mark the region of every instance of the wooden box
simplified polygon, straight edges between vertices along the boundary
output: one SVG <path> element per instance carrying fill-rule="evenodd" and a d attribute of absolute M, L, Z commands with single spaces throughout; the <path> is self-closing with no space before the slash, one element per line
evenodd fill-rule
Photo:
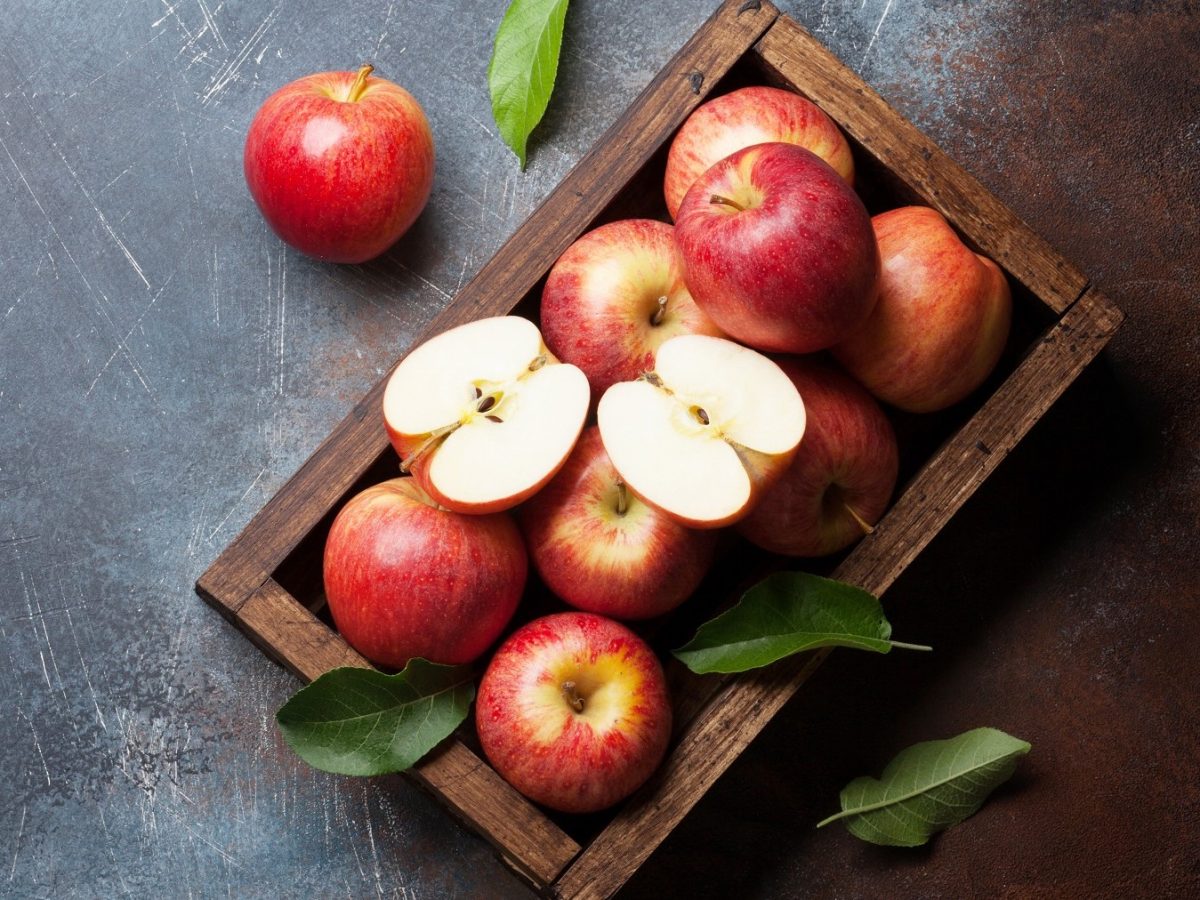
<path fill-rule="evenodd" d="M 872 212 L 910 203 L 929 204 L 942 212 L 968 242 L 1004 267 L 1014 291 L 1014 332 L 998 373 L 975 397 L 946 414 L 913 421 L 894 416 L 901 437 L 904 489 L 876 530 L 835 566 L 831 574 L 881 595 L 1114 334 L 1124 316 L 1077 270 L 807 33 L 764 1 L 729 0 L 684 46 L 622 116 L 428 329 L 428 336 L 478 317 L 536 310 L 543 279 L 560 253 L 581 234 L 603 221 L 637 215 L 666 219 L 660 195 L 665 151 L 679 124 L 709 95 L 754 82 L 789 87 L 815 102 L 838 123 L 854 147 L 860 191 Z M 828 654 L 816 651 L 741 677 L 693 676 L 677 664 L 668 664 L 676 707 L 676 730 L 668 759 L 650 783 L 616 811 L 579 820 L 546 814 L 512 790 L 478 754 L 469 722 L 412 771 L 414 777 L 499 850 L 505 860 L 544 894 L 569 898 L 608 896 L 617 891 Z M 197 591 L 264 650 L 307 681 L 338 665 L 368 665 L 322 618 L 320 559 L 325 533 L 342 503 L 365 485 L 395 476 L 397 463 L 382 426 L 380 381 L 197 581 Z M 747 582 L 725 572 L 701 591 L 728 593 Z M 703 618 L 688 603 L 675 615 Z"/>

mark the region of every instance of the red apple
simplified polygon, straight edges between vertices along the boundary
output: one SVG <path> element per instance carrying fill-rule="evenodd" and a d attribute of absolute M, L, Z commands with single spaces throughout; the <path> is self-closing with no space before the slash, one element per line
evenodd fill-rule
<path fill-rule="evenodd" d="M 784 142 L 804 147 L 828 162 L 849 185 L 854 183 L 854 163 L 849 145 L 836 125 L 812 102 L 792 92 L 764 86 L 753 86 L 734 91 L 704 103 L 691 114 L 677 134 L 669 150 L 664 183 L 664 192 L 669 213 L 674 218 L 687 191 L 696 180 L 715 163 L 745 147 L 768 142 Z"/>
<path fill-rule="evenodd" d="M 530 497 L 548 483 L 568 457 L 584 425 L 591 397 L 587 379 L 577 367 L 558 362 L 545 346 L 537 326 L 524 317 L 508 316 L 481 319 L 444 331 L 412 350 L 393 372 L 383 394 L 384 425 L 405 471 L 409 471 L 436 503 L 461 513 L 485 514 L 507 509 Z"/>
<path fill-rule="evenodd" d="M 406 90 L 387 80 L 370 76 L 373 67 L 366 65 L 358 72 L 326 72 L 301 78 L 276 91 L 262 105 L 251 124 L 244 149 L 244 172 L 251 194 L 270 226 L 285 242 L 314 257 L 333 262 L 357 263 L 372 259 L 387 249 L 411 226 L 428 201 L 434 176 L 434 147 L 429 125 L 420 105 Z"/>
<path fill-rule="evenodd" d="M 994 262 L 967 247 L 940 213 L 928 207 L 906 207 L 879 214 L 873 220 L 883 265 L 879 300 L 870 318 L 832 351 L 843 366 L 878 398 L 911 412 L 935 412 L 963 399 L 984 381 L 996 365 L 1007 341 L 1011 318 L 1011 293 L 1004 275 Z"/>
<path fill-rule="evenodd" d="M 789 468 L 738 527 L 742 534 L 759 546 L 776 553 L 806 557 L 822 556 L 842 549 L 865 535 L 884 513 L 893 491 L 898 473 L 898 446 L 891 424 L 870 394 L 845 374 L 809 359 L 779 359 L 779 364 L 802 395 L 807 415 L 806 434 Z"/>
<path fill-rule="evenodd" d="M 596 413 L 605 450 L 626 484 L 639 498 L 687 527 L 718 528 L 743 518 L 790 463 L 805 432 L 805 408 L 799 393 L 778 365 L 766 356 L 728 340 L 704 335 L 681 335 L 665 343 L 656 354 L 654 370 L 635 381 L 615 384 L 603 394 Z"/>
<path fill-rule="evenodd" d="M 662 667 L 650 648 L 626 626 L 590 613 L 568 612 L 537 619 L 516 631 L 495 653 L 481 681 L 476 702 L 476 727 L 483 750 L 497 772 L 528 798 L 563 812 L 582 813 L 607 808 L 630 794 L 650 776 L 665 754 L 671 730 L 671 711 Z"/>
<path fill-rule="evenodd" d="M 327 538 L 324 556 L 324 584 L 328 604 L 337 628 L 352 647 L 377 664 L 401 669 L 413 656 L 444 664 L 465 664 L 475 659 L 497 639 L 515 610 L 526 582 L 527 560 L 520 533 L 509 515 L 470 516 L 453 513 L 436 505 L 411 478 L 398 478 L 370 487 L 349 500 L 336 517 Z"/>
<path fill-rule="evenodd" d="M 521 507 L 519 518 L 534 565 L 550 589 L 567 603 L 579 609 L 623 619 L 642 619 L 660 615 L 677 606 L 695 590 L 712 561 L 716 532 L 688 529 L 641 501 L 626 488 L 604 450 L 597 427 L 585 430 L 567 463 L 550 484 Z"/>
<path fill-rule="evenodd" d="M 732 338 L 761 350 L 804 353 L 826 348 L 846 337 L 866 320 L 876 300 L 879 258 L 869 214 L 851 187 L 826 163 L 806 149 L 789 144 L 769 143 L 746 148 L 717 163 L 695 182 L 680 206 L 675 235 L 684 264 L 685 280 L 697 304 Z"/>
<path fill-rule="evenodd" d="M 631 380 L 652 367 L 655 352 L 663 342 L 679 334 L 696 333 L 720 336 L 721 332 L 696 305 L 687 290 L 674 245 L 671 225 L 651 220 L 625 220 L 606 224 L 584 235 L 566 250 L 552 268 L 543 292 L 540 321 L 547 345 L 560 359 L 582 369 L 590 383 L 594 397 L 598 398 L 614 382 Z"/>

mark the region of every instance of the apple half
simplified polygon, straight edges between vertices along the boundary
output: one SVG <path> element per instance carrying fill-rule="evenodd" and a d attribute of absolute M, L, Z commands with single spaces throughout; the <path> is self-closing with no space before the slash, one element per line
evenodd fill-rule
<path fill-rule="evenodd" d="M 565 462 L 579 436 L 588 410 L 590 391 L 585 375 L 576 366 L 560 363 L 546 347 L 537 326 L 523 317 L 509 316 L 477 320 L 439 334 L 413 350 L 395 369 L 386 387 L 383 402 L 385 427 L 405 471 L 409 472 L 436 503 L 458 513 L 485 514 L 513 507 L 544 486 Z"/>
<path fill-rule="evenodd" d="M 715 528 L 730 524 L 749 514 L 762 492 L 784 472 L 795 454 L 805 430 L 805 407 L 797 389 L 777 364 L 762 354 L 725 339 L 701 335 L 683 335 L 663 343 L 655 357 L 655 368 L 637 380 L 615 384 L 603 396 L 598 408 L 598 423 L 605 450 L 627 487 L 645 502 L 691 528 Z"/>

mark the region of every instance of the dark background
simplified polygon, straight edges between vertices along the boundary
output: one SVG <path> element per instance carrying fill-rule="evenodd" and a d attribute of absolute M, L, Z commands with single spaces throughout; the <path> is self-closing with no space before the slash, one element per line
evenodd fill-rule
<path fill-rule="evenodd" d="M 570 12 L 557 92 L 524 174 L 493 132 L 485 79 L 490 42 L 505 2 L 130 0 L 68 5 L 9 1 L 0 15 L 0 647 L 0 896 L 523 897 L 524 889 L 484 845 L 405 779 L 343 780 L 307 769 L 282 744 L 271 717 L 298 684 L 193 595 L 191 583 L 417 333 L 510 234 L 711 11 L 714 3 L 576 0 Z M 934 654 L 836 654 L 631 881 L 624 896 L 1182 896 L 1200 891 L 1200 739 L 1196 637 L 1200 490 L 1196 292 L 1200 285 L 1200 12 L 1193 2 L 786 2 L 779 3 L 1080 267 L 1131 316 L 1114 342 L 887 595 L 897 635 L 937 646 Z M 246 194 L 239 155 L 250 116 L 272 89 L 313 70 L 355 67 L 363 58 L 417 94 L 433 123 L 440 168 L 425 216 L 383 264 L 355 268 L 316 264 L 279 244 Z M 814 832 L 846 779 L 879 769 L 901 747 L 987 723 L 1031 740 L 1034 752 L 979 815 L 917 852 L 863 846 L 839 827 Z"/>

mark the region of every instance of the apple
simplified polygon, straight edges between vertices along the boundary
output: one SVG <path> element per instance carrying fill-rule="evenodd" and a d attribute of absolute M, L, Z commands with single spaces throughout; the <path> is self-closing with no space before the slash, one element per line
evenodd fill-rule
<path fill-rule="evenodd" d="M 390 81 L 371 76 L 372 66 L 366 64 L 357 72 L 324 72 L 299 79 L 274 92 L 257 111 L 246 138 L 243 163 L 250 192 L 269 225 L 281 239 L 304 253 L 331 262 L 360 263 L 380 255 L 411 226 L 429 199 L 434 175 L 434 146 L 429 124 L 420 105 L 407 91 Z"/>
<path fill-rule="evenodd" d="M 551 269 L 542 297 L 540 322 L 548 347 L 562 360 L 579 366 L 588 378 L 596 399 L 613 383 L 633 379 L 651 367 L 656 350 L 666 340 L 681 333 L 722 334 L 688 294 L 674 245 L 671 225 L 645 219 L 617 221 L 588 232 L 568 248 Z"/>
<path fill-rule="evenodd" d="M 839 129 L 814 103 L 792 92 L 766 86 L 752 86 L 733 91 L 702 104 L 687 119 L 672 142 L 667 159 L 664 192 L 668 211 L 674 220 L 685 194 L 695 181 L 716 162 L 746 147 L 767 142 L 783 142 L 805 147 L 829 163 L 849 185 L 854 182 L 854 163 L 849 145 Z"/>
<path fill-rule="evenodd" d="M 515 611 L 527 577 L 527 558 L 520 532 L 509 515 L 471 516 L 456 514 L 436 505 L 411 478 L 398 478 L 367 488 L 345 504 L 334 520 L 325 544 L 323 576 L 327 602 L 336 626 L 349 644 L 374 663 L 401 669 L 412 656 L 446 664 L 465 664 L 477 658 L 497 639 Z"/>
<path fill-rule="evenodd" d="M 694 592 L 712 562 L 716 533 L 687 528 L 630 494 L 605 452 L 597 427 L 585 430 L 566 464 L 549 484 L 520 508 L 518 517 L 533 564 L 549 588 L 572 607 L 621 619 L 643 619 L 660 615 L 676 607 Z"/>
<path fill-rule="evenodd" d="M 664 343 L 656 355 L 654 370 L 636 381 L 614 384 L 602 397 L 598 407 L 598 424 L 605 450 L 626 485 L 642 500 L 690 528 L 715 528 L 730 524 L 747 515 L 761 495 L 787 468 L 805 431 L 805 407 L 798 391 L 780 367 L 766 356 L 725 339 L 701 335 L 682 335 Z"/>
<path fill-rule="evenodd" d="M 496 651 L 482 679 L 476 701 L 476 729 L 485 755 L 499 774 L 529 799 L 564 812 L 583 813 L 607 808 L 630 794 L 654 772 L 665 754 L 671 731 L 671 712 L 663 669 L 650 648 L 633 632 L 617 622 L 590 613 L 566 612 L 539 618 L 517 630 Z"/>
<path fill-rule="evenodd" d="M 895 434 L 885 414 L 867 391 L 839 370 L 806 358 L 787 358 L 778 362 L 804 399 L 807 421 L 804 440 L 786 472 L 738 527 L 740 532 L 755 544 L 771 552 L 802 557 L 823 556 L 845 548 L 870 531 L 886 509 L 897 480 L 898 452 Z"/>
<path fill-rule="evenodd" d="M 840 364 L 879 399 L 910 412 L 933 412 L 957 403 L 978 387 L 993 370 L 1007 341 L 1011 319 L 1011 291 L 1003 273 L 994 262 L 967 247 L 940 213 L 928 207 L 906 207 L 879 214 L 873 221 L 883 265 L 879 301 L 865 324 L 832 349 Z"/>
<path fill-rule="evenodd" d="M 748 147 L 717 163 L 697 180 L 681 203 L 674 232 L 684 265 L 686 283 L 695 301 L 721 329 L 736 340 L 762 350 L 803 354 L 823 349 L 845 338 L 866 320 L 876 300 L 880 261 L 869 215 L 855 192 L 830 166 L 808 150 L 791 144 L 769 143 Z"/>
<path fill-rule="evenodd" d="M 582 429 L 591 398 L 587 379 L 576 366 L 559 363 L 544 345 L 538 328 L 527 318 L 508 316 L 477 320 L 443 332 L 417 347 L 395 368 L 384 390 L 383 409 L 386 430 L 401 460 L 401 470 L 410 472 L 435 502 L 455 512 L 485 514 L 513 507 L 543 487 L 565 462 Z"/>

